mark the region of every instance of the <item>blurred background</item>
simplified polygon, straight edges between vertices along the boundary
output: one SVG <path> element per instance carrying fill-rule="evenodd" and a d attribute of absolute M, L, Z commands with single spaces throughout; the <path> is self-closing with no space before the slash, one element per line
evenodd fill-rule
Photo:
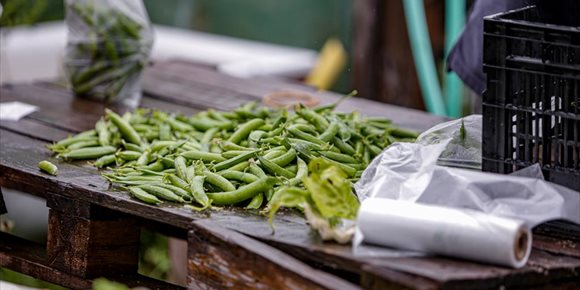
<path fill-rule="evenodd" d="M 150 19 L 155 26 L 156 40 L 153 52 L 153 60 L 177 58 L 210 65 L 223 72 L 242 77 L 268 76 L 288 78 L 299 81 L 305 80 L 316 86 L 342 93 L 357 89 L 361 97 L 417 109 L 425 109 L 425 98 L 430 96 L 422 96 L 405 17 L 404 1 L 354 0 L 286 0 L 282 1 L 260 0 L 233 1 L 229 0 L 144 0 Z M 36 79 L 52 79 L 61 74 L 60 63 L 66 41 L 66 28 L 64 24 L 63 0 L 1 0 L 4 11 L 0 21 L 2 31 L 1 78 L 2 83 Z M 438 79 L 443 83 L 446 75 L 444 61 L 446 41 L 452 43 L 461 29 L 466 12 L 472 1 L 467 0 L 424 0 L 423 4 L 427 30 Z M 324 77 L 310 76 L 326 43 L 324 68 L 317 70 Z M 469 110 L 469 102 L 462 102 L 459 109 L 447 114 L 456 116 Z M 411 21 L 420 25 L 422 20 L 411 15 Z M 456 90 L 462 95 L 461 100 L 466 99 L 463 90 Z"/>

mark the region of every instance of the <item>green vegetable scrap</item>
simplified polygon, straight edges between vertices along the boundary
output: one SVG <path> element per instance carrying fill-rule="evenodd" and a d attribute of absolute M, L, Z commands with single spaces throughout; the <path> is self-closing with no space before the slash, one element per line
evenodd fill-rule
<path fill-rule="evenodd" d="M 303 209 L 312 227 L 319 231 L 319 232 L 324 239 L 333 239 L 339 242 L 345 242 L 349 240 L 352 235 L 353 228 L 340 229 L 344 220 L 355 220 L 358 211 L 359 203 L 353 191 L 351 182 L 347 180 L 348 175 L 336 165 L 322 158 L 315 158 L 309 163 L 308 168 L 310 174 L 302 179 L 305 189 L 298 187 L 283 187 L 276 194 L 268 211 L 271 225 L 273 226 L 273 217 L 280 207 L 293 207 Z"/>
<path fill-rule="evenodd" d="M 45 160 L 38 163 L 38 165 L 39 169 L 51 175 L 57 176 L 58 169 L 57 166 L 48 161 Z"/>
<path fill-rule="evenodd" d="M 121 116 L 109 110 L 95 125 L 95 129 L 80 133 L 48 146 L 52 151 L 65 160 L 91 160 L 93 165 L 102 170 L 102 176 L 119 188 L 127 190 L 129 196 L 152 206 L 176 205 L 198 211 L 209 209 L 212 205 L 244 207 L 249 210 L 268 209 L 271 216 L 281 207 L 301 207 L 309 219 L 315 219 L 320 228 L 332 234 L 344 221 L 355 219 L 359 202 L 352 193 L 351 183 L 357 181 L 367 164 L 387 146 L 393 142 L 412 138 L 417 134 L 394 127 L 389 120 L 378 118 L 365 118 L 356 113 L 339 113 L 333 111 L 334 106 L 326 106 L 312 109 L 301 106 L 296 107 L 296 112 L 263 108 L 251 102 L 228 113 L 210 110 L 188 116 L 146 109 L 139 109 Z"/>

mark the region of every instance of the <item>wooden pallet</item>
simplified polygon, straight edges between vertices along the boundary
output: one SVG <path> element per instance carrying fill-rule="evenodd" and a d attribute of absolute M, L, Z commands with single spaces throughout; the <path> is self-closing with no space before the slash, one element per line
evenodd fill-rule
<path fill-rule="evenodd" d="M 359 288 L 378 289 L 461 289 L 530 288 L 557 287 L 564 289 L 580 277 L 580 240 L 551 239 L 547 233 L 535 236 L 534 251 L 527 267 L 515 270 L 438 257 L 365 259 L 353 256 L 350 246 L 322 243 L 316 234 L 312 233 L 302 216 L 293 211 L 282 211 L 275 221 L 276 231 L 273 235 L 265 217 L 256 212 L 233 208 L 200 213 L 169 205 L 153 206 L 136 201 L 123 192 L 113 191 L 96 170 L 84 162 L 66 163 L 51 158 L 44 145 L 73 133 L 91 128 L 104 110 L 103 104 L 73 98 L 66 89 L 50 83 L 4 86 L 0 90 L 3 102 L 15 100 L 36 105 L 42 108 L 19 122 L 0 122 L 0 186 L 20 190 L 46 199 L 49 209 L 49 237 L 46 245 L 38 245 L 4 234 L 0 238 L 0 266 L 5 267 L 71 288 L 86 289 L 94 278 L 104 276 L 133 285 L 146 285 L 154 289 L 170 289 L 178 287 L 136 275 L 139 230 L 144 228 L 189 241 L 188 288 L 199 289 L 246 288 L 349 289 Z M 148 96 L 143 98 L 142 106 L 192 114 L 206 108 L 230 109 L 248 100 L 255 100 L 266 93 L 282 89 L 314 91 L 299 85 L 273 81 L 243 80 L 222 75 L 212 70 L 179 62 L 156 65 L 147 72 L 144 83 Z M 444 119 L 417 112 L 354 98 L 340 105 L 343 110 L 359 109 L 365 113 L 386 116 L 407 127 L 422 130 Z M 58 178 L 38 172 L 36 164 L 43 159 L 51 160 L 60 167 Z M 320 93 L 323 103 L 337 99 L 330 93 Z"/>

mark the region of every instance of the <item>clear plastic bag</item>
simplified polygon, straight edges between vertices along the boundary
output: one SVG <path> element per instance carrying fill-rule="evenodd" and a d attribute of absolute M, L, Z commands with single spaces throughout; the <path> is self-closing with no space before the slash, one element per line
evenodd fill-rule
<path fill-rule="evenodd" d="M 68 39 L 65 63 L 65 67 L 72 90 L 77 96 L 102 101 L 121 104 L 132 107 L 136 107 L 141 97 L 141 77 L 143 68 L 147 65 L 153 42 L 153 36 L 151 26 L 142 0 L 66 0 L 66 21 L 68 28 Z"/>
<path fill-rule="evenodd" d="M 481 138 L 482 134 L 482 115 L 471 115 L 464 118 L 451 121 L 439 124 L 422 133 L 418 138 L 416 142 L 422 145 L 428 145 L 440 143 L 443 140 L 450 139 L 449 143 L 437 160 L 437 165 L 461 168 L 481 170 L 482 160 L 482 142 Z"/>

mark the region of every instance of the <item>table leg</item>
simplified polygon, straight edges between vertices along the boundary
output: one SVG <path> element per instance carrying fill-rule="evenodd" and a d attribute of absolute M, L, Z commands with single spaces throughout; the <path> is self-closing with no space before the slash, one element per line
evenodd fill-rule
<path fill-rule="evenodd" d="M 96 277 L 108 275 L 118 275 L 124 273 L 133 274 L 137 272 L 140 227 L 133 218 L 84 202 L 57 195 L 47 195 L 47 204 L 50 209 L 47 246 L 47 257 L 49 265 L 60 270 L 82 277 Z"/>

